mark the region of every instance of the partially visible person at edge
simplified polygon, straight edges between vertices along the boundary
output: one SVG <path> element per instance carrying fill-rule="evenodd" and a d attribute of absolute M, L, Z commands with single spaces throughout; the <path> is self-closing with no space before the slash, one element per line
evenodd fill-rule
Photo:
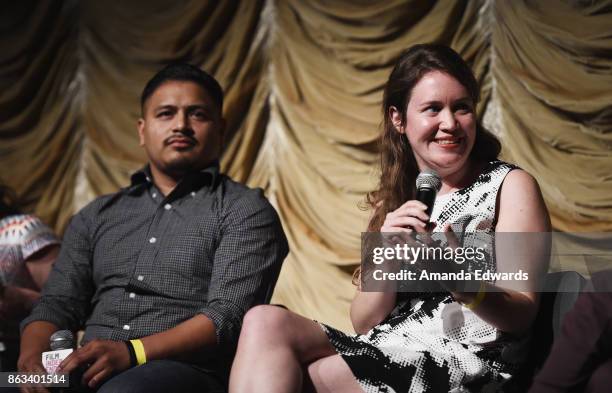
<path fill-rule="evenodd" d="M 249 189 L 218 172 L 225 121 L 222 116 L 223 94 L 217 80 L 193 65 L 179 63 L 166 66 L 147 83 L 141 95 L 142 117 L 138 121 L 138 136 L 150 162 L 131 176 L 131 185 L 114 194 L 97 198 L 74 216 L 66 232 L 62 248 L 39 303 L 23 325 L 19 371 L 42 371 L 41 352 L 49 349 L 49 337 L 59 329 L 77 330 L 84 327 L 83 345 L 60 364 L 61 373 L 82 373 L 83 390 L 95 389 L 99 392 L 221 392 L 226 390 L 229 369 L 244 315 L 250 307 L 263 303 L 275 282 L 288 247 L 278 216 L 260 189 Z"/>
<path fill-rule="evenodd" d="M 555 338 L 552 349 L 546 361 L 535 377 L 529 393 L 570 393 L 574 392 L 595 393 L 606 393 L 612 391 L 612 269 L 595 272 L 591 277 L 587 288 L 580 295 L 571 310 L 564 316 L 559 336 Z"/>
<path fill-rule="evenodd" d="M 59 251 L 59 240 L 50 228 L 35 216 L 21 213 L 17 207 L 13 193 L 8 187 L 0 185 L 0 322 L 0 372 L 14 372 L 17 368 L 17 361 L 19 353 L 19 324 L 31 311 L 34 304 L 40 296 L 40 292 L 49 275 L 52 265 L 56 258 Z"/>
<path fill-rule="evenodd" d="M 436 392 L 495 391 L 510 378 L 518 360 L 508 360 L 503 355 L 504 349 L 527 335 L 538 309 L 539 297 L 535 291 L 491 290 L 491 284 L 486 284 L 478 292 L 410 293 L 357 291 L 352 303 L 350 316 L 357 335 L 349 335 L 286 310 L 271 306 L 256 307 L 246 315 L 230 380 L 230 392 L 297 392 L 304 391 L 331 392 Z M 531 175 L 513 165 L 497 160 L 500 143 L 478 123 L 475 111 L 479 90 L 473 73 L 457 53 L 444 45 L 415 45 L 400 56 L 385 86 L 383 102 L 384 128 L 381 140 L 381 173 L 379 189 L 369 195 L 368 201 L 373 211 L 367 230 L 385 232 L 413 232 L 446 231 L 448 235 L 458 232 L 550 232 L 549 217 L 537 183 Z M 427 169 L 435 170 L 443 181 L 430 218 L 426 213 L 426 206 L 415 199 L 415 180 L 419 172 Z M 544 240 L 522 263 L 541 273 L 547 270 L 548 243 Z"/>

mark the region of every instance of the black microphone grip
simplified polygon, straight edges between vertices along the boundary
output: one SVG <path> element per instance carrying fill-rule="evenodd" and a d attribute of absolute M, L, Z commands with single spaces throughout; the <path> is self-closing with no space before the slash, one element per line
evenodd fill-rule
<path fill-rule="evenodd" d="M 417 189 L 417 193 L 416 198 L 419 201 L 423 203 L 427 206 L 426 215 L 431 216 L 436 196 L 436 189 L 421 187 L 423 188 Z"/>

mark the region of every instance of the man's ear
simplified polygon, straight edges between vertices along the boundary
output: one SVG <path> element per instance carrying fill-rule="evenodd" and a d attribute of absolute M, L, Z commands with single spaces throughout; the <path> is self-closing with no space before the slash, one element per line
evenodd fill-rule
<path fill-rule="evenodd" d="M 144 134 L 145 121 L 143 118 L 139 118 L 137 124 L 137 128 L 139 136 L 139 145 L 143 148 L 145 143 Z"/>
<path fill-rule="evenodd" d="M 394 106 L 389 107 L 389 111 L 388 115 L 391 122 L 396 131 L 400 133 L 405 133 L 405 129 L 403 125 L 402 124 L 402 119 L 401 112 Z"/>

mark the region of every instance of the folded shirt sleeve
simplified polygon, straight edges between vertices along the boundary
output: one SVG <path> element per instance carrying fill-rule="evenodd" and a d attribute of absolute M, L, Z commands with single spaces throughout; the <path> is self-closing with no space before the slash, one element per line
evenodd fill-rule
<path fill-rule="evenodd" d="M 269 291 L 276 281 L 282 263 L 288 252 L 288 245 L 279 218 L 274 209 L 265 198 L 260 190 L 250 190 L 248 194 L 233 203 L 223 215 L 220 241 L 216 251 L 207 304 L 198 311 L 211 319 L 215 325 L 218 344 L 222 347 L 230 348 L 237 342 L 244 315 L 253 306 L 264 303 Z"/>

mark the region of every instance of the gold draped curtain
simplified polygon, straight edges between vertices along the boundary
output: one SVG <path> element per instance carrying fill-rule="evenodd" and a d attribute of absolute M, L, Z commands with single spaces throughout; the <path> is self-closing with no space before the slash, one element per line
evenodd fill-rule
<path fill-rule="evenodd" d="M 415 43 L 434 42 L 449 44 L 471 63 L 482 86 L 481 119 L 502 140 L 504 158 L 523 167 L 538 179 L 556 227 L 560 231 L 611 231 L 612 223 L 612 1 L 473 1 L 387 0 L 383 1 L 267 0 L 219 1 L 21 1 L 4 4 L 0 24 L 0 177 L 18 193 L 27 210 L 37 214 L 61 233 L 73 213 L 99 194 L 112 192 L 128 183 L 129 174 L 146 162 L 145 153 L 139 148 L 135 126 L 139 113 L 139 95 L 146 81 L 167 62 L 184 59 L 214 74 L 226 91 L 227 144 L 221 168 L 237 180 L 263 188 L 281 216 L 291 247 L 273 300 L 307 316 L 349 331 L 348 306 L 354 290 L 350 282 L 350 273 L 359 260 L 360 232 L 365 228 L 369 212 L 358 208 L 366 193 L 377 185 L 377 139 L 380 128 L 382 87 L 399 52 Z"/>

